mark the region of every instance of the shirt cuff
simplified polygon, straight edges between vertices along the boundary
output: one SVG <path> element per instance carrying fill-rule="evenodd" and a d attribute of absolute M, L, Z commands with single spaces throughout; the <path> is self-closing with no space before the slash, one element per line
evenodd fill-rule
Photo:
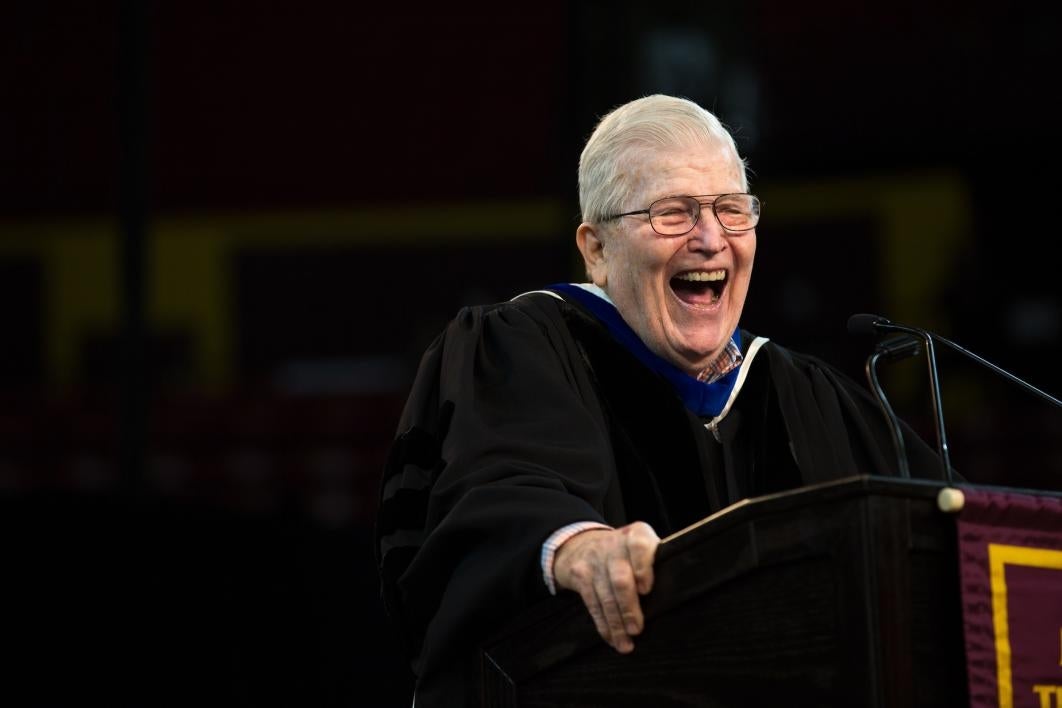
<path fill-rule="evenodd" d="M 556 587 L 553 568 L 556 552 L 564 542 L 581 532 L 596 529 L 609 529 L 613 528 L 603 523 L 588 521 L 571 523 L 552 533 L 543 544 L 541 552 L 541 564 L 544 581 L 551 595 L 556 595 Z"/>

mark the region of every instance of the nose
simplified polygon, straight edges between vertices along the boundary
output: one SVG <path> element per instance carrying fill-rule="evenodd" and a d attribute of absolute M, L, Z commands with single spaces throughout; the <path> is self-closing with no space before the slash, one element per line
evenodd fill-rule
<path fill-rule="evenodd" d="M 700 252 L 713 254 L 723 250 L 728 246 L 727 233 L 716 218 L 710 205 L 704 205 L 699 218 L 695 226 L 687 235 L 687 247 L 693 252 Z"/>

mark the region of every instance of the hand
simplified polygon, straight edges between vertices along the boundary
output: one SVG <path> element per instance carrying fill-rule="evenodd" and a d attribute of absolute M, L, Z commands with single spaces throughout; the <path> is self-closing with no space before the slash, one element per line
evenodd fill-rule
<path fill-rule="evenodd" d="M 602 638 L 620 653 L 629 653 L 635 648 L 631 637 L 639 635 L 644 626 L 644 617 L 640 605 L 639 595 L 645 595 L 651 590 L 653 582 L 653 562 L 660 540 L 652 527 L 643 522 L 636 522 L 618 529 L 597 529 L 585 531 L 570 538 L 558 548 L 554 562 L 554 577 L 558 586 L 575 591 L 580 594 Z"/>

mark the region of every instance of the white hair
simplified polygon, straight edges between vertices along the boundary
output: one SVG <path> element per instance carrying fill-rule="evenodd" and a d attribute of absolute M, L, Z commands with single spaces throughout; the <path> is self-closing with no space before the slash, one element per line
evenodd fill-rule
<path fill-rule="evenodd" d="M 615 108 L 601 119 L 582 151 L 579 167 L 579 198 L 583 221 L 594 223 L 620 211 L 631 197 L 632 185 L 629 178 L 630 163 L 644 151 L 683 148 L 693 145 L 720 143 L 729 150 L 741 168 L 741 189 L 747 192 L 747 169 L 744 161 L 739 155 L 733 138 L 715 115 L 688 99 L 656 94 L 634 100 Z"/>

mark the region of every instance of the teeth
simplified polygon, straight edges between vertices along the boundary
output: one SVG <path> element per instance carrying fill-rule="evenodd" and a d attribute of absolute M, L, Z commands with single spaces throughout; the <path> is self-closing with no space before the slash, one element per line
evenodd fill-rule
<path fill-rule="evenodd" d="M 676 276 L 677 279 L 694 282 L 722 281 L 725 277 L 725 271 L 721 270 L 714 271 L 699 271 L 682 273 Z"/>

